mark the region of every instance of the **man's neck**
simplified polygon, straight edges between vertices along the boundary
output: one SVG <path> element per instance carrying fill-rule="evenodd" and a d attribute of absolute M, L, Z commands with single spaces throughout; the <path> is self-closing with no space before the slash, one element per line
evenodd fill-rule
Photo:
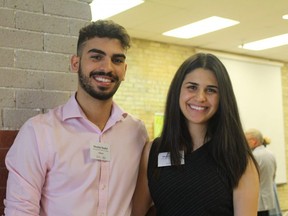
<path fill-rule="evenodd" d="M 94 124 L 102 131 L 104 128 L 111 114 L 113 103 L 112 98 L 107 100 L 99 100 L 94 98 L 89 95 L 85 94 L 81 94 L 81 92 L 77 92 L 76 95 L 76 99 L 79 105 L 85 114 L 88 120 L 89 120 Z"/>

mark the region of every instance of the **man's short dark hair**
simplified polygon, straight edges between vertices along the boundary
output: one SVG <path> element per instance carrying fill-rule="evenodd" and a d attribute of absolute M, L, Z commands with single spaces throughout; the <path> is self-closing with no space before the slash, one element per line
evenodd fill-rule
<path fill-rule="evenodd" d="M 111 20 L 99 20 L 92 22 L 88 25 L 79 30 L 79 36 L 77 46 L 77 55 L 80 56 L 82 52 L 82 46 L 86 41 L 95 37 L 103 38 L 118 39 L 125 50 L 128 50 L 130 47 L 130 42 L 131 40 L 125 28 Z"/>

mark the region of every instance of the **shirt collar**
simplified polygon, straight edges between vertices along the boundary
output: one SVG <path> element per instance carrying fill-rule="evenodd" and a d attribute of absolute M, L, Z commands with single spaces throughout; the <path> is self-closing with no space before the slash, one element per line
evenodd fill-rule
<path fill-rule="evenodd" d="M 264 145 L 259 145 L 261 146 L 257 146 L 256 149 L 255 147 L 253 151 L 256 151 L 266 148 Z"/>
<path fill-rule="evenodd" d="M 64 121 L 71 118 L 83 118 L 88 119 L 79 105 L 76 99 L 76 93 L 74 93 L 63 107 L 63 115 L 62 120 Z M 108 122 L 116 122 L 121 120 L 127 117 L 127 112 L 125 112 L 114 102 L 113 102 L 111 114 L 109 118 Z"/>

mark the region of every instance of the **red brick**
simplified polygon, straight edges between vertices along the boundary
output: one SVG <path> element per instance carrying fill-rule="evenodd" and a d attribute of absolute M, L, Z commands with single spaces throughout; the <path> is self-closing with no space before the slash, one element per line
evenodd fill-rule
<path fill-rule="evenodd" d="M 0 168 L 0 188 L 5 187 L 6 187 L 8 174 L 8 170 L 5 168 Z M 1 197 L 0 199 L 1 201 Z"/>
<path fill-rule="evenodd" d="M 18 132 L 17 130 L 1 130 L 0 133 L 0 148 L 10 148 L 10 147 L 13 143 L 16 136 Z"/>
<path fill-rule="evenodd" d="M 5 158 L 8 151 L 8 148 L 1 149 L 0 147 L 0 168 L 5 168 Z"/>

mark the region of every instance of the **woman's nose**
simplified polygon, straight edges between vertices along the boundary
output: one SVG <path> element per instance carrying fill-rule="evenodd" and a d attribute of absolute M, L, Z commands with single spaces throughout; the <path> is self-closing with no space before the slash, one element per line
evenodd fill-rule
<path fill-rule="evenodd" d="M 197 99 L 197 101 L 202 102 L 206 101 L 206 96 L 205 91 L 201 90 L 200 89 L 197 93 L 196 97 Z"/>

